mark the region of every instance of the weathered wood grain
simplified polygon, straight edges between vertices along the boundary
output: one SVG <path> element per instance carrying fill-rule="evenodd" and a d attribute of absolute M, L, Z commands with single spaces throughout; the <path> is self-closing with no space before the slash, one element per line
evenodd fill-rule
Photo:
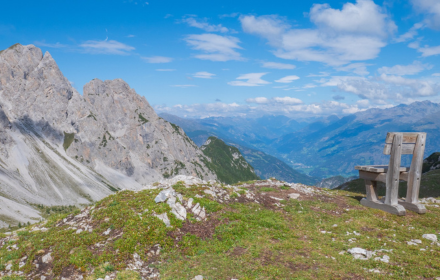
<path fill-rule="evenodd" d="M 400 172 L 401 156 L 402 149 L 403 133 L 395 133 L 393 138 L 392 147 L 389 165 L 387 173 L 386 184 L 386 197 L 385 204 L 391 205 L 393 206 L 398 204 L 398 192 Z"/>
<path fill-rule="evenodd" d="M 423 163 L 423 159 L 425 147 L 426 137 L 426 133 L 419 133 L 416 142 L 413 156 L 409 173 L 408 178 L 408 183 L 406 201 L 410 203 L 418 203 L 421 178 Z"/>
<path fill-rule="evenodd" d="M 369 165 L 367 166 L 355 166 L 355 169 L 365 171 L 379 173 L 386 173 L 388 170 L 388 166 L 374 165 Z M 407 172 L 411 169 L 408 167 L 400 167 L 399 170 L 401 172 Z"/>
<path fill-rule="evenodd" d="M 406 143 L 402 144 L 402 154 L 413 154 L 415 146 L 415 144 L 409 144 L 407 143 L 405 144 Z M 383 154 L 388 155 L 392 154 L 391 153 L 392 148 L 392 144 L 385 144 L 383 152 Z"/>
<path fill-rule="evenodd" d="M 417 139 L 418 133 L 416 132 L 405 132 L 407 133 L 398 132 L 403 135 L 402 143 L 415 143 Z M 393 138 L 395 134 L 399 134 L 395 132 L 389 132 L 386 137 L 386 139 L 385 143 L 393 143 Z"/>
<path fill-rule="evenodd" d="M 417 203 L 411 203 L 406 201 L 400 200 L 398 201 L 399 205 L 401 205 L 406 209 L 415 212 L 419 214 L 425 214 L 427 210 L 426 209 L 424 205 Z"/>
<path fill-rule="evenodd" d="M 366 180 L 365 179 L 367 201 L 368 200 L 373 202 L 377 202 L 378 201 L 377 192 L 377 183 L 376 181 Z"/>
<path fill-rule="evenodd" d="M 365 206 L 368 207 L 377 209 L 393 214 L 400 216 L 405 216 L 406 212 L 405 208 L 401 205 L 397 204 L 396 205 L 392 205 L 386 204 L 380 201 L 370 201 L 365 198 L 363 198 L 360 202 L 360 204 Z"/>

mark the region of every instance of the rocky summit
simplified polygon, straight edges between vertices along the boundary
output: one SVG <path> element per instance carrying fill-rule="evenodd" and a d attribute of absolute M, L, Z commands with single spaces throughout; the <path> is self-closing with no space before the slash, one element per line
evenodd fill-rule
<path fill-rule="evenodd" d="M 197 176 L 206 180 L 218 178 L 206 165 L 207 158 L 180 128 L 158 117 L 145 98 L 140 96 L 121 79 L 106 81 L 95 79 L 84 86 L 84 96 L 80 95 L 63 75 L 52 56 L 47 52 L 43 55 L 40 49 L 32 45 L 25 46 L 16 44 L 0 53 L 0 227 L 39 220 L 41 216 L 35 205 L 46 206 L 87 204 L 100 199 L 120 189 L 140 189 L 143 185 L 179 174 Z"/>

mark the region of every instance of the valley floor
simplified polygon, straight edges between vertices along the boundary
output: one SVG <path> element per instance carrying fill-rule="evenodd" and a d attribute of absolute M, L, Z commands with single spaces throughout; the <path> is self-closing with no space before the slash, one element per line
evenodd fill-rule
<path fill-rule="evenodd" d="M 200 274 L 205 279 L 434 279 L 440 276 L 440 244 L 435 241 L 439 233 L 440 213 L 440 200 L 432 199 L 425 200 L 428 211 L 424 216 L 409 212 L 403 217 L 395 216 L 378 210 L 366 208 L 359 204 L 361 194 L 338 190 L 322 189 L 272 180 L 246 182 L 231 186 L 195 179 L 185 182 L 168 181 L 153 185 L 139 192 L 123 191 L 109 196 L 90 207 L 65 214 L 51 216 L 48 220 L 8 233 L 0 233 L 0 279 L 191 279 Z M 155 198 L 161 193 L 168 200 L 156 203 Z M 169 221 L 170 227 L 164 224 Z"/>

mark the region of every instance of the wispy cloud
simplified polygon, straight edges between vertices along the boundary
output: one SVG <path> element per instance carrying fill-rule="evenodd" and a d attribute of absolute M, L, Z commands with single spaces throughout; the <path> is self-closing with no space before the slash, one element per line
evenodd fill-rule
<path fill-rule="evenodd" d="M 432 74 L 432 76 L 436 77 L 440 77 L 440 73 L 436 73 Z"/>
<path fill-rule="evenodd" d="M 193 77 L 198 78 L 207 79 L 211 79 L 216 75 L 208 72 L 202 71 L 200 72 L 198 72 L 193 75 Z"/>
<path fill-rule="evenodd" d="M 176 71 L 176 69 L 156 69 L 156 71 L 163 72 L 169 72 Z"/>
<path fill-rule="evenodd" d="M 55 48 L 64 48 L 68 46 L 63 44 L 62 44 L 58 42 L 53 44 L 44 42 L 45 41 L 35 41 L 34 44 L 38 46 L 44 47 Z"/>
<path fill-rule="evenodd" d="M 172 61 L 173 59 L 174 58 L 159 56 L 153 56 L 151 57 L 142 57 L 143 60 L 148 63 L 168 63 Z"/>
<path fill-rule="evenodd" d="M 189 16 L 182 18 L 181 22 L 187 23 L 189 26 L 201 29 L 207 32 L 218 32 L 225 33 L 229 31 L 229 29 L 225 27 L 220 24 L 215 25 L 211 24 L 208 23 L 206 18 L 198 20 L 195 16 Z"/>
<path fill-rule="evenodd" d="M 204 53 L 202 54 L 195 55 L 196 58 L 207 60 L 216 61 L 243 60 L 240 54 L 235 49 L 243 49 L 237 44 L 240 43 L 238 38 L 230 36 L 222 36 L 214 34 L 204 33 L 206 34 L 195 34 L 186 36 L 185 40 L 192 49 L 201 51 Z"/>
<path fill-rule="evenodd" d="M 326 77 L 330 75 L 330 73 L 326 72 L 319 72 L 319 74 L 310 74 L 306 77 Z"/>
<path fill-rule="evenodd" d="M 412 64 L 408 65 L 396 65 L 392 67 L 387 67 L 385 66 L 378 69 L 378 72 L 381 74 L 396 75 L 400 76 L 407 75 L 414 75 L 428 69 L 431 69 L 433 66 L 429 64 L 423 64 L 419 61 L 414 61 Z"/>
<path fill-rule="evenodd" d="M 234 86 L 250 86 L 248 87 L 260 86 L 271 83 L 260 78 L 268 73 L 249 73 L 247 74 L 241 75 L 235 79 L 238 81 L 234 81 L 228 82 L 229 85 Z M 241 81 L 244 80 L 246 81 Z"/>
<path fill-rule="evenodd" d="M 281 63 L 273 62 L 263 62 L 262 65 L 262 67 L 266 68 L 277 69 L 294 69 L 296 66 L 292 64 Z"/>
<path fill-rule="evenodd" d="M 277 80 L 275 80 L 275 82 L 282 83 L 290 83 L 296 80 L 300 79 L 301 78 L 295 75 L 290 75 L 288 76 L 287 76 Z"/>
<path fill-rule="evenodd" d="M 440 29 L 440 2 L 437 0 L 411 0 L 412 3 L 416 11 L 417 11 L 425 15 L 425 21 L 428 26 L 434 29 Z"/>
<path fill-rule="evenodd" d="M 132 38 L 137 37 L 135 35 L 131 34 L 130 34 L 125 37 L 130 38 Z"/>
<path fill-rule="evenodd" d="M 93 54 L 109 54 L 122 55 L 126 55 L 130 54 L 131 51 L 135 50 L 135 48 L 126 44 L 113 40 L 107 40 L 107 39 L 102 41 L 92 40 L 87 41 L 81 44 L 80 43 L 80 47 L 84 50 L 82 51 Z"/>

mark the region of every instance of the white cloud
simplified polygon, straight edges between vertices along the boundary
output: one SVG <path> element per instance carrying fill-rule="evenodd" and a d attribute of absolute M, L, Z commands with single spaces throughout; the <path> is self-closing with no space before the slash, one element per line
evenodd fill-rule
<path fill-rule="evenodd" d="M 266 68 L 279 69 L 293 69 L 297 66 L 290 64 L 281 63 L 271 62 L 263 62 L 262 67 Z"/>
<path fill-rule="evenodd" d="M 273 99 L 274 101 L 279 103 L 292 105 L 293 104 L 302 104 L 303 102 L 302 100 L 295 98 L 285 96 L 287 97 L 274 97 Z"/>
<path fill-rule="evenodd" d="M 427 64 L 423 64 L 419 61 L 414 61 L 412 64 L 408 65 L 396 65 L 392 67 L 385 67 L 385 66 L 378 69 L 378 72 L 381 74 L 396 75 L 400 76 L 407 75 L 414 75 L 427 69 L 430 69 L 434 66 Z"/>
<path fill-rule="evenodd" d="M 313 84 L 307 84 L 303 86 L 303 90 L 304 89 L 314 88 L 318 86 L 314 84 Z"/>
<path fill-rule="evenodd" d="M 58 42 L 54 44 L 43 42 L 45 41 L 35 41 L 34 44 L 38 46 L 53 48 L 63 48 L 68 46 L 66 45 L 62 44 Z"/>
<path fill-rule="evenodd" d="M 341 67 L 336 67 L 336 70 L 340 71 L 351 72 L 362 76 L 370 74 L 368 73 L 366 66 L 367 68 L 368 64 L 362 63 L 354 63 Z"/>
<path fill-rule="evenodd" d="M 128 38 L 132 38 L 137 37 L 135 35 L 131 34 L 126 36 Z"/>
<path fill-rule="evenodd" d="M 432 74 L 432 76 L 436 77 L 440 77 L 440 73 L 436 73 Z"/>
<path fill-rule="evenodd" d="M 315 4 L 311 9 L 309 15 L 316 28 L 306 29 L 291 28 L 282 18 L 275 16 L 240 16 L 242 27 L 245 32 L 258 35 L 268 40 L 269 44 L 275 48 L 274 53 L 277 57 L 288 59 L 294 59 L 302 61 L 316 61 L 335 66 L 340 66 L 355 61 L 374 59 L 386 44 L 387 36 L 396 30 L 395 24 L 384 11 L 371 0 L 357 0 L 357 4 L 346 3 L 341 10 L 333 9 L 327 4 Z"/>
<path fill-rule="evenodd" d="M 219 61 L 240 60 L 244 60 L 241 56 L 235 49 L 243 49 L 237 44 L 240 43 L 238 38 L 230 36 L 222 36 L 214 34 L 210 34 L 209 33 L 196 35 L 196 34 L 186 36 L 185 40 L 189 46 L 193 49 L 198 50 L 203 52 L 205 54 L 201 54 L 194 56 L 197 58 L 206 60 Z"/>
<path fill-rule="evenodd" d="M 167 72 L 176 71 L 176 69 L 156 69 L 156 71 L 163 72 Z"/>
<path fill-rule="evenodd" d="M 373 107 L 379 107 L 377 105 L 365 107 L 366 101 L 351 105 L 334 101 L 328 101 L 319 103 L 303 104 L 301 100 L 290 97 L 275 97 L 270 99 L 265 97 L 251 98 L 246 100 L 248 104 L 226 103 L 218 102 L 214 103 L 202 104 L 183 105 L 179 104 L 171 107 L 163 106 L 155 106 L 155 111 L 160 112 L 165 112 L 186 117 L 195 117 L 204 118 L 208 117 L 233 116 L 261 117 L 261 115 L 269 114 L 284 115 L 292 117 L 301 118 L 315 116 L 326 116 L 330 114 L 346 114 L 358 112 Z"/>
<path fill-rule="evenodd" d="M 224 27 L 220 24 L 216 25 L 212 25 L 207 22 L 207 19 L 202 19 L 204 20 L 199 21 L 194 17 L 187 17 L 182 19 L 183 20 L 181 21 L 186 23 L 190 26 L 195 27 L 203 30 L 207 32 L 220 32 L 225 33 L 229 31 L 228 28 Z"/>
<path fill-rule="evenodd" d="M 431 47 L 427 46 L 425 47 L 419 47 L 418 46 L 417 51 L 422 53 L 422 57 L 426 57 L 435 55 L 439 55 L 440 53 L 440 46 Z"/>
<path fill-rule="evenodd" d="M 411 1 L 415 9 L 419 12 L 424 14 L 425 16 L 425 21 L 429 27 L 436 29 L 440 29 L 440 2 L 437 0 L 413 0 Z"/>
<path fill-rule="evenodd" d="M 246 99 L 246 103 L 266 104 L 270 103 L 273 104 L 277 103 L 279 104 L 294 105 L 301 104 L 304 102 L 301 100 L 296 98 L 285 96 L 287 97 L 274 97 L 270 99 L 263 97 L 250 98 Z"/>
<path fill-rule="evenodd" d="M 269 102 L 269 99 L 265 97 L 258 97 L 254 98 L 250 98 L 246 99 L 247 104 L 248 103 L 251 103 L 264 104 Z"/>
<path fill-rule="evenodd" d="M 368 78 L 348 76 L 336 76 L 322 83 L 322 86 L 332 86 L 337 88 L 342 91 L 354 94 L 362 99 L 366 99 L 375 104 L 389 104 L 389 102 L 399 102 L 397 103 L 407 102 L 416 98 L 423 98 L 435 96 L 440 92 L 440 84 L 432 80 L 424 79 L 425 80 L 414 79 L 410 79 L 399 76 L 382 74 L 381 76 Z"/>
<path fill-rule="evenodd" d="M 326 77 L 330 75 L 330 73 L 326 72 L 319 72 L 319 74 L 310 74 L 306 77 Z"/>
<path fill-rule="evenodd" d="M 295 75 L 290 75 L 288 76 L 287 76 L 277 80 L 275 80 L 275 82 L 282 83 L 290 83 L 296 80 L 300 79 L 301 78 Z"/>
<path fill-rule="evenodd" d="M 268 74 L 266 73 L 249 73 L 247 74 L 241 75 L 235 79 L 240 81 L 234 81 L 228 82 L 229 85 L 236 86 L 261 86 L 266 84 L 270 84 L 270 82 L 261 79 L 262 76 Z M 242 80 L 247 80 L 245 81 L 241 81 Z"/>
<path fill-rule="evenodd" d="M 405 42 L 412 39 L 416 36 L 418 35 L 418 30 L 424 27 L 425 25 L 422 23 L 417 23 L 412 27 L 411 27 L 409 31 L 401 35 L 393 41 L 398 42 Z"/>
<path fill-rule="evenodd" d="M 208 72 L 202 71 L 203 72 L 198 72 L 193 75 L 193 77 L 197 78 L 210 79 L 214 76 L 216 75 Z"/>
<path fill-rule="evenodd" d="M 159 56 L 153 56 L 151 57 L 142 57 L 142 59 L 148 63 L 168 63 L 172 61 L 173 59 L 174 58 Z"/>
<path fill-rule="evenodd" d="M 101 41 L 91 40 L 87 41 L 82 44 L 80 44 L 80 46 L 84 51 L 88 53 L 99 54 L 107 54 L 126 55 L 131 54 L 129 53 L 135 49 L 135 48 L 131 46 L 125 44 L 114 40 L 106 40 L 108 39 Z"/>
<path fill-rule="evenodd" d="M 170 85 L 173 87 L 185 88 L 194 87 L 198 87 L 196 85 L 186 84 L 184 85 Z"/>

